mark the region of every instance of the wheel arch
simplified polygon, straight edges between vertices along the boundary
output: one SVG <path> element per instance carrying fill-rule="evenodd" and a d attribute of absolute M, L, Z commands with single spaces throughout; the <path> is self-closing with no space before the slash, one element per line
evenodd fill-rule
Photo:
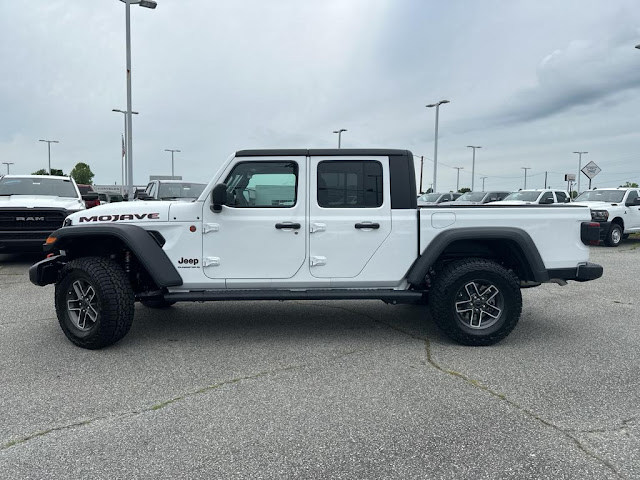
<path fill-rule="evenodd" d="M 407 274 L 407 279 L 410 284 L 415 287 L 422 285 L 430 269 L 438 264 L 466 257 L 478 257 L 496 260 L 514 270 L 520 280 L 532 281 L 541 283 L 549 280 L 548 274 L 538 250 L 528 233 L 520 229 L 509 227 L 479 227 L 477 228 L 453 229 L 444 231 L 435 237 L 414 263 Z"/>
<path fill-rule="evenodd" d="M 66 256 L 70 258 L 99 255 L 106 256 L 122 251 L 130 252 L 156 285 L 161 288 L 182 285 L 182 279 L 162 248 L 164 240 L 158 232 L 151 232 L 135 225 L 88 225 L 64 227 L 52 233 L 46 244 L 45 251 L 65 251 Z"/>

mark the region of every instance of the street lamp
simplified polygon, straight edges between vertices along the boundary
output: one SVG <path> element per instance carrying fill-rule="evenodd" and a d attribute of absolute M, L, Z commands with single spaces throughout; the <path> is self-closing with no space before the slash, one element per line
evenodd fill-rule
<path fill-rule="evenodd" d="M 472 148 L 473 150 L 472 165 L 472 176 L 471 187 L 471 191 L 474 191 L 475 170 L 475 161 L 476 149 L 483 148 L 480 146 L 476 146 L 468 145 L 467 148 Z"/>
<path fill-rule="evenodd" d="M 55 140 L 49 140 L 41 139 L 38 141 L 48 143 L 48 172 L 50 176 L 51 174 L 51 169 L 50 150 L 50 144 L 53 143 L 59 143 L 59 141 Z"/>
<path fill-rule="evenodd" d="M 181 150 L 175 149 L 165 149 L 164 151 L 172 152 L 171 153 L 171 176 L 174 177 L 174 152 L 181 152 Z"/>
<path fill-rule="evenodd" d="M 579 195 L 580 191 L 580 185 L 581 167 L 581 160 L 582 154 L 586 154 L 589 152 L 584 151 L 582 152 L 576 151 L 572 152 L 579 155 L 579 159 L 577 175 L 577 192 Z"/>
<path fill-rule="evenodd" d="M 483 176 L 482 178 L 481 176 L 482 182 L 482 190 L 484 193 L 485 189 L 485 179 L 489 178 L 485 176 Z"/>
<path fill-rule="evenodd" d="M 112 109 L 113 112 L 123 113 L 124 117 L 124 138 L 123 153 L 122 155 L 123 161 L 121 164 L 121 183 L 122 187 L 121 190 L 121 194 L 124 194 L 123 190 L 124 188 L 127 169 L 128 156 L 126 147 L 127 143 L 127 112 L 119 109 Z M 138 114 L 140 113 L 132 110 L 131 114 Z M 126 183 L 128 186 L 128 181 Z"/>
<path fill-rule="evenodd" d="M 14 164 L 14 162 L 1 162 L 7 166 L 7 176 L 10 173 L 9 168 L 9 166 Z"/>
<path fill-rule="evenodd" d="M 457 171 L 457 177 L 456 188 L 456 192 L 460 191 L 459 190 L 459 174 L 461 169 L 464 169 L 464 167 L 452 167 L 455 168 Z"/>
<path fill-rule="evenodd" d="M 133 178 L 133 165 L 132 142 L 132 107 L 131 84 L 131 45 L 130 22 L 130 4 L 136 4 L 146 8 L 155 9 L 157 5 L 156 1 L 148 0 L 119 0 L 126 5 L 125 11 L 126 25 L 126 64 L 127 86 L 127 108 L 125 116 L 127 117 L 127 141 L 126 150 L 128 159 L 127 164 L 127 188 L 129 195 L 129 200 L 133 200 L 134 195 Z"/>
<path fill-rule="evenodd" d="M 342 129 L 340 129 L 332 132 L 335 134 L 336 132 L 338 135 L 338 149 L 342 148 L 341 147 L 341 134 L 342 132 L 346 132 L 348 130 L 340 128 Z"/>
<path fill-rule="evenodd" d="M 437 157 L 438 135 L 439 113 L 439 105 L 449 103 L 451 102 L 448 100 L 442 100 L 436 103 L 426 105 L 427 108 L 431 108 L 436 107 L 435 128 L 435 133 L 434 156 L 434 168 L 433 177 L 432 192 L 437 192 L 437 185 L 436 181 L 437 173 Z"/>
<path fill-rule="evenodd" d="M 532 168 L 530 167 L 521 167 L 524 171 L 524 187 L 525 191 L 527 187 L 527 170 Z"/>

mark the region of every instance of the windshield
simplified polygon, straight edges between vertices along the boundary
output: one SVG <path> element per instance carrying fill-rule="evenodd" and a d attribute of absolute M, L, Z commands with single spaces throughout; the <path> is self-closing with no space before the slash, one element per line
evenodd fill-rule
<path fill-rule="evenodd" d="M 441 194 L 437 193 L 431 193 L 429 194 L 425 194 L 418 198 L 418 201 L 425 202 L 435 203 L 441 196 Z"/>
<path fill-rule="evenodd" d="M 206 186 L 206 184 L 194 183 L 160 183 L 159 188 L 158 198 L 161 199 L 186 198 L 198 198 Z"/>
<path fill-rule="evenodd" d="M 465 201 L 478 202 L 482 201 L 486 194 L 486 192 L 467 192 L 458 198 L 456 201 Z"/>
<path fill-rule="evenodd" d="M 505 201 L 512 200 L 524 201 L 528 201 L 532 202 L 537 200 L 537 199 L 541 194 L 541 192 L 535 191 L 521 191 L 515 192 L 510 194 L 504 198 Z"/>
<path fill-rule="evenodd" d="M 0 179 L 0 195 L 29 195 L 52 196 L 78 198 L 78 195 L 74 186 L 70 179 L 42 178 L 43 177 L 33 178 L 19 178 L 14 177 L 10 178 L 4 178 Z"/>
<path fill-rule="evenodd" d="M 614 190 L 594 190 L 592 191 L 586 191 L 579 195 L 574 201 L 578 202 L 583 201 L 598 201 L 610 203 L 618 203 L 622 202 L 625 192 L 626 191 Z"/>

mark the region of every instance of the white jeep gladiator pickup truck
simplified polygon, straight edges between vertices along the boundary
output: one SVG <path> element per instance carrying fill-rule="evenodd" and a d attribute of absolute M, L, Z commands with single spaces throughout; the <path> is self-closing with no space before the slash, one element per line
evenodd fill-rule
<path fill-rule="evenodd" d="M 64 226 L 46 240 L 45 249 L 50 257 L 30 267 L 30 281 L 39 286 L 55 283 L 55 306 L 60 326 L 68 338 L 79 347 L 95 349 L 110 345 L 124 337 L 133 322 L 135 301 L 152 308 L 164 308 L 181 301 L 345 299 L 378 299 L 390 303 L 428 303 L 434 320 L 450 338 L 467 345 L 490 345 L 506 337 L 519 320 L 522 304 L 520 289 L 545 282 L 588 281 L 602 276 L 602 266 L 588 262 L 588 244 L 598 241 L 599 224 L 592 222 L 589 207 L 568 205 L 476 206 L 417 208 L 416 185 L 412 152 L 404 150 L 367 149 L 292 150 L 243 150 L 228 159 L 195 202 L 130 202 L 104 205 L 68 216 Z"/>
<path fill-rule="evenodd" d="M 588 206 L 591 210 L 592 220 L 601 224 L 600 237 L 606 246 L 616 247 L 620 245 L 621 241 L 632 233 L 640 232 L 640 189 L 620 187 L 618 188 L 605 188 L 590 190 L 583 192 L 575 199 L 575 203 Z"/>

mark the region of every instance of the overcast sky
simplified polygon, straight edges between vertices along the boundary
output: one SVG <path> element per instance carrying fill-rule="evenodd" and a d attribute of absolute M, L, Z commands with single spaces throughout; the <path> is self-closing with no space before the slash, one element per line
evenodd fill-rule
<path fill-rule="evenodd" d="M 616 186 L 627 181 L 640 182 L 640 49 L 640 6 L 637 0 L 474 1 L 390 0 L 159 0 L 155 10 L 131 6 L 133 109 L 140 112 L 133 120 L 134 182 L 144 186 L 150 176 L 171 174 L 170 148 L 183 150 L 175 155 L 175 172 L 186 180 L 208 181 L 226 158 L 236 150 L 250 148 L 324 148 L 338 146 L 333 130 L 344 128 L 342 147 L 404 148 L 425 157 L 424 184 L 428 189 L 433 176 L 435 110 L 424 106 L 445 98 L 452 102 L 439 108 L 438 191 L 456 189 L 456 167 L 460 167 L 460 186 L 471 186 L 471 145 L 482 145 L 476 156 L 476 190 L 480 189 L 485 175 L 485 189 L 522 189 L 524 167 L 529 167 L 527 187 L 543 188 L 545 170 L 551 187 L 566 187 L 563 174 L 578 172 L 578 156 L 572 151 L 588 151 L 582 162 L 595 161 L 603 171 L 594 179 L 593 186 Z M 126 109 L 125 5 L 117 0 L 32 0 L 28 2 L 1 1 L 0 26 L 4 38 L 0 46 L 0 162 L 14 162 L 10 173 L 29 173 L 47 166 L 47 145 L 38 139 L 60 140 L 51 147 L 52 167 L 69 172 L 78 161 L 90 164 L 96 184 L 119 184 L 123 115 L 110 111 L 114 108 Z"/>

